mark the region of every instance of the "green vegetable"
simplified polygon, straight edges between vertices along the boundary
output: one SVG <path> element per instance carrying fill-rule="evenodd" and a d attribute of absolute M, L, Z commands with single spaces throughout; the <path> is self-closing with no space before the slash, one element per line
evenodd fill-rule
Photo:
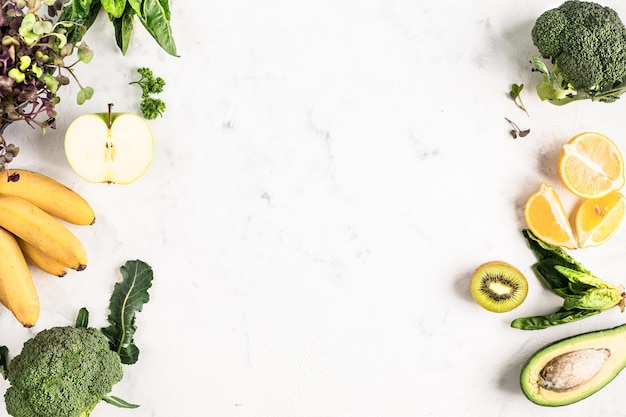
<path fill-rule="evenodd" d="M 11 385 L 4 394 L 7 412 L 14 417 L 87 417 L 100 401 L 124 408 L 135 408 L 139 406 L 110 394 L 113 386 L 123 378 L 123 365 L 137 362 L 139 350 L 132 339 L 136 330 L 135 315 L 149 299 L 148 291 L 152 281 L 152 269 L 144 261 L 127 261 L 120 269 L 122 280 L 115 284 L 109 303 L 110 313 L 108 318 L 111 325 L 104 329 L 88 328 L 89 312 L 84 307 L 79 310 L 75 326 L 55 327 L 44 330 L 25 342 L 21 352 L 7 364 L 7 347 L 0 347 L 0 371 L 6 372 L 7 378 Z"/>
<path fill-rule="evenodd" d="M 531 32 L 531 37 L 541 56 L 535 56 L 531 58 L 532 69 L 541 73 L 544 79 L 537 85 L 537 93 L 541 99 L 557 105 L 567 104 L 573 101 L 589 99 L 593 101 L 614 102 L 626 89 L 626 30 L 618 14 L 612 9 L 593 2 L 568 0 L 558 7 L 546 11 L 538 17 Z M 551 68 L 546 64 L 542 58 L 550 60 Z"/>
<path fill-rule="evenodd" d="M 152 284 L 153 274 L 151 267 L 144 262 L 137 260 L 128 262 L 119 269 L 124 279 L 115 285 L 110 301 L 110 313 L 108 317 L 109 326 L 102 329 L 102 333 L 109 339 L 111 349 L 118 353 L 123 364 L 133 364 L 138 360 L 139 350 L 135 344 L 133 338 L 136 330 L 135 317 L 136 312 L 140 312 L 144 304 L 149 301 L 148 291 Z"/>
<path fill-rule="evenodd" d="M 137 70 L 141 77 L 141 79 L 128 83 L 132 85 L 135 84 L 140 86 L 142 90 L 140 109 L 145 119 L 154 119 L 159 116 L 162 116 L 166 108 L 165 103 L 161 100 L 150 96 L 152 95 L 161 93 L 165 85 L 164 80 L 160 77 L 154 77 L 152 70 L 146 67 L 140 67 Z"/>
<path fill-rule="evenodd" d="M 63 6 L 58 2 L 45 1 L 49 6 L 42 9 L 42 2 L 10 0 L 3 2 L 0 11 L 0 99 L 0 172 L 17 156 L 19 149 L 12 144 L 7 144 L 1 135 L 4 129 L 12 122 L 23 121 L 33 127 L 39 127 L 45 134 L 46 128 L 56 128 L 56 106 L 60 101 L 58 91 L 61 86 L 68 85 L 73 78 L 79 88 L 79 104 L 89 98 L 90 87 L 81 85 L 75 73 L 75 67 L 78 62 L 89 63 L 93 54 L 84 42 L 67 42 L 67 31 L 77 30 L 77 23 L 56 20 L 58 8 Z M 75 60 L 73 52 L 77 52 Z"/>
<path fill-rule="evenodd" d="M 542 329 L 579 320 L 598 314 L 611 308 L 617 306 L 623 311 L 626 301 L 626 294 L 623 287 L 610 284 L 592 274 L 589 270 L 576 261 L 561 248 L 547 244 L 539 239 L 529 230 L 524 230 L 523 233 L 538 261 L 532 267 L 535 273 L 545 286 L 556 294 L 563 298 L 563 305 L 556 312 L 544 315 L 520 318 L 515 319 L 511 324 L 512 327 L 527 330 Z"/>
<path fill-rule="evenodd" d="M 86 32 L 91 28 L 100 10 L 104 10 L 108 15 L 114 27 L 116 43 L 123 54 L 127 52 L 134 25 L 135 16 L 161 48 L 170 55 L 177 56 L 177 50 L 170 23 L 171 15 L 168 0 L 75 0 L 63 9 L 60 19 L 80 24 L 82 28 L 72 30 L 68 37 L 74 42 L 80 41 Z"/>
<path fill-rule="evenodd" d="M 111 391 L 113 386 L 122 379 L 123 373 L 120 357 L 110 349 L 107 339 L 98 329 L 92 328 L 66 326 L 47 329 L 40 332 L 33 338 L 25 342 L 20 354 L 11 360 L 8 373 L 8 379 L 11 384 L 5 394 L 6 411 L 13 417 L 48 417 L 57 416 L 80 417 L 88 416 L 98 403 Z"/>

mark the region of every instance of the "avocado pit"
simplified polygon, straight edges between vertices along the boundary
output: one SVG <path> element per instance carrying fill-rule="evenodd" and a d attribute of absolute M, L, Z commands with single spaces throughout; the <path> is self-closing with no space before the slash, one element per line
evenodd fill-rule
<path fill-rule="evenodd" d="M 562 354 L 550 360 L 540 372 L 540 378 L 538 382 L 542 388 L 553 391 L 562 392 L 571 390 L 585 383 L 594 377 L 602 368 L 610 356 L 610 350 L 604 349 L 589 348 L 575 351 Z"/>

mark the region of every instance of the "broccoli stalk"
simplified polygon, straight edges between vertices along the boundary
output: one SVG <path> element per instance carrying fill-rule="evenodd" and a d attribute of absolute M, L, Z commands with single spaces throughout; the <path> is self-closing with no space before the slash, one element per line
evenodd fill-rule
<path fill-rule="evenodd" d="M 626 28 L 616 12 L 611 8 L 602 6 L 596 3 L 576 0 L 567 0 L 560 6 L 542 13 L 535 22 L 531 34 L 533 42 L 541 55 L 531 57 L 532 70 L 541 73 L 544 79 L 537 84 L 537 93 L 540 98 L 556 105 L 562 105 L 579 100 L 589 100 L 609 103 L 617 100 L 626 90 Z M 544 60 L 549 60 L 550 67 Z"/>

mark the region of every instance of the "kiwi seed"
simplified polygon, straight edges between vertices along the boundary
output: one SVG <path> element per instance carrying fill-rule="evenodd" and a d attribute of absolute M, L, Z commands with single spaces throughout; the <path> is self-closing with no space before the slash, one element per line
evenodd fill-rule
<path fill-rule="evenodd" d="M 503 261 L 490 261 L 479 266 L 473 273 L 470 284 L 470 291 L 473 297 L 478 304 L 489 311 L 501 313 L 516 309 L 525 299 L 528 292 L 528 284 L 526 278 L 518 269 Z"/>

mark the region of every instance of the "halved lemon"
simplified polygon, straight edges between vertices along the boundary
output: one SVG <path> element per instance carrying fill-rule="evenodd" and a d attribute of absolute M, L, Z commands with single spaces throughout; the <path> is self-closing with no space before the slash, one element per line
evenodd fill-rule
<path fill-rule="evenodd" d="M 612 192 L 602 197 L 593 199 L 585 199 L 579 206 L 576 211 L 574 221 L 578 245 L 580 247 L 597 246 L 607 241 L 619 228 L 626 214 L 626 200 L 622 194 L 618 192 Z"/>
<path fill-rule="evenodd" d="M 593 132 L 585 132 L 577 135 L 564 144 L 557 161 L 557 168 L 558 174 L 565 187 L 575 195 L 584 198 L 596 198 L 601 197 L 613 191 L 620 190 L 625 184 L 624 169 L 624 161 L 618 146 L 609 138 L 601 133 Z"/>
<path fill-rule="evenodd" d="M 577 249 L 577 242 L 574 237 L 573 232 L 563 205 L 558 195 L 552 186 L 544 182 L 540 186 L 538 190 L 529 197 L 525 205 L 524 212 L 525 219 L 528 227 L 536 236 L 547 243 L 557 246 L 573 249 Z"/>

